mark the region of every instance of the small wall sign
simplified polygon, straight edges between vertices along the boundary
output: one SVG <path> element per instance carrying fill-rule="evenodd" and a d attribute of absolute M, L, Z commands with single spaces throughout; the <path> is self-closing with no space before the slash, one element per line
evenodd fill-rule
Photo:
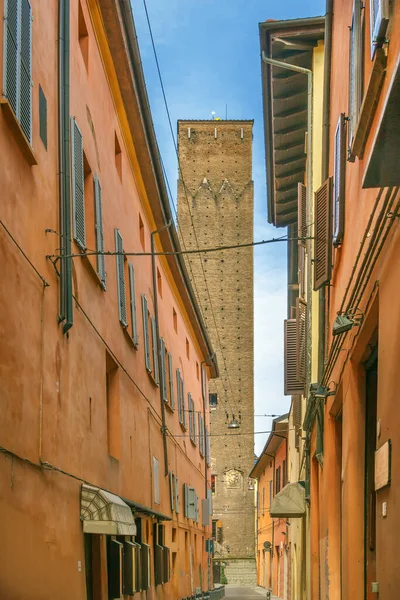
<path fill-rule="evenodd" d="M 391 440 L 389 440 L 379 448 L 375 453 L 375 492 L 389 485 L 391 480 Z"/>

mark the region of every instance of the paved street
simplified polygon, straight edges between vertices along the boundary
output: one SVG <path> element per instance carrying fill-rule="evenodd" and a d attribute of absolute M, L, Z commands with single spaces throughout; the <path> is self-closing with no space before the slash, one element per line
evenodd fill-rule
<path fill-rule="evenodd" d="M 258 587 L 244 587 L 232 585 L 225 585 L 226 597 L 232 600 L 240 600 L 245 597 L 248 600 L 259 600 L 266 597 L 266 590 Z M 272 596 L 272 600 L 279 600 L 274 596 Z"/>

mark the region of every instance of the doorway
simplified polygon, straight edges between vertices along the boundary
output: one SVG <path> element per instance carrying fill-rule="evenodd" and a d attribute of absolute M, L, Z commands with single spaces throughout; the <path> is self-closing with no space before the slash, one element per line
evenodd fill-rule
<path fill-rule="evenodd" d="M 365 434 L 365 502 L 364 509 L 365 519 L 364 523 L 365 531 L 365 575 L 364 579 L 365 583 L 365 591 L 364 595 L 367 600 L 372 600 L 376 599 L 376 594 L 371 591 L 371 583 L 376 580 L 376 494 L 374 484 L 374 463 L 376 447 L 378 377 L 378 350 L 376 346 L 365 365 L 366 373 L 366 379 Z"/>

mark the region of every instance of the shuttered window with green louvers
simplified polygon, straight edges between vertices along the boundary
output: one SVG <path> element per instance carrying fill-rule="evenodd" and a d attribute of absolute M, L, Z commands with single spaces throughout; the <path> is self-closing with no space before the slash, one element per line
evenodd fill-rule
<path fill-rule="evenodd" d="M 314 211 L 315 229 L 314 234 L 315 238 L 314 245 L 314 291 L 318 290 L 330 281 L 332 269 L 332 179 L 330 176 L 314 194 Z"/>
<path fill-rule="evenodd" d="M 96 245 L 96 250 L 98 253 L 96 257 L 97 273 L 102 283 L 103 290 L 106 290 L 106 272 L 105 268 L 104 245 L 103 223 L 102 214 L 102 192 L 100 183 L 96 174 L 93 181 L 94 187 L 95 211 L 95 223 Z"/>
<path fill-rule="evenodd" d="M 32 10 L 29 0 L 6 0 L 4 7 L 4 69 L 4 95 L 8 100 L 12 109 L 20 124 L 23 132 L 30 145 L 32 145 Z"/>
<path fill-rule="evenodd" d="M 163 338 L 160 338 L 160 348 L 161 370 L 161 378 L 163 397 L 164 402 L 168 403 L 168 395 L 167 374 L 166 355 L 165 342 Z"/>
<path fill-rule="evenodd" d="M 153 356 L 153 374 L 155 383 L 159 386 L 159 375 L 158 354 L 157 331 L 155 318 L 151 317 L 152 340 Z"/>
<path fill-rule="evenodd" d="M 121 323 L 124 327 L 127 327 L 127 318 L 126 295 L 125 277 L 124 262 L 125 258 L 123 252 L 123 242 L 122 237 L 118 229 L 115 229 L 115 241 L 116 257 L 117 279 L 118 302 L 119 310 L 119 319 Z"/>
<path fill-rule="evenodd" d="M 374 56 L 377 47 L 382 46 L 385 41 L 385 36 L 389 20 L 389 0 L 370 0 L 370 28 L 371 50 L 371 60 Z"/>
<path fill-rule="evenodd" d="M 130 261 L 129 266 L 129 276 L 130 298 L 130 302 L 131 324 L 131 334 L 133 342 L 136 348 L 138 347 L 138 334 L 137 323 L 136 306 L 135 283 L 135 277 L 133 264 Z"/>
<path fill-rule="evenodd" d="M 353 162 L 355 158 L 352 152 L 352 148 L 356 130 L 362 97 L 363 61 L 363 39 L 361 25 L 361 0 L 354 0 L 353 9 L 352 24 L 350 28 L 350 49 L 349 82 L 349 108 L 348 112 L 349 116 L 348 145 L 348 160 Z"/>
<path fill-rule="evenodd" d="M 189 422 L 189 431 L 190 439 L 194 444 L 195 440 L 195 426 L 194 428 L 195 422 L 194 405 L 191 393 L 188 393 L 188 400 Z"/>
<path fill-rule="evenodd" d="M 144 350 L 146 371 L 147 370 L 150 374 L 152 370 L 151 364 L 150 345 L 149 329 L 149 325 L 148 306 L 146 296 L 142 293 L 142 306 L 143 328 Z"/>
<path fill-rule="evenodd" d="M 71 144 L 72 150 L 71 154 L 72 182 L 73 216 L 74 238 L 82 250 L 86 250 L 85 210 L 84 187 L 84 172 L 83 149 L 83 138 L 80 130 L 76 122 L 75 118 L 71 118 Z"/>
<path fill-rule="evenodd" d="M 337 247 L 343 242 L 344 232 L 345 195 L 345 176 L 346 154 L 346 122 L 344 113 L 342 113 L 339 118 L 335 134 L 334 143 L 335 150 L 334 153 L 334 166 L 333 189 L 333 245 Z"/>
<path fill-rule="evenodd" d="M 172 354 L 168 352 L 168 360 L 169 382 L 169 395 L 170 407 L 173 411 L 175 407 L 174 389 L 173 376 L 173 363 Z"/>

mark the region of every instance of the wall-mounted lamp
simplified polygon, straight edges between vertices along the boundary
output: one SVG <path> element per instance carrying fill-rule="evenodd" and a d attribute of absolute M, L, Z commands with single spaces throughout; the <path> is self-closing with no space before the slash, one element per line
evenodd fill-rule
<path fill-rule="evenodd" d="M 359 311 L 359 309 L 350 309 L 344 314 L 338 314 L 334 322 L 332 332 L 333 336 L 339 335 L 352 329 L 353 326 L 358 326 L 362 323 L 363 315 L 362 311 Z M 361 314 L 357 316 L 354 313 L 358 310 Z"/>
<path fill-rule="evenodd" d="M 231 429 L 236 429 L 240 427 L 240 423 L 236 420 L 234 414 L 233 417 L 229 424 L 228 423 L 228 428 Z"/>
<path fill-rule="evenodd" d="M 321 399 L 325 399 L 326 397 L 335 395 L 336 391 L 337 390 L 330 390 L 326 386 L 320 385 L 317 383 L 312 383 L 310 386 L 310 396 L 311 394 L 314 398 Z"/>

